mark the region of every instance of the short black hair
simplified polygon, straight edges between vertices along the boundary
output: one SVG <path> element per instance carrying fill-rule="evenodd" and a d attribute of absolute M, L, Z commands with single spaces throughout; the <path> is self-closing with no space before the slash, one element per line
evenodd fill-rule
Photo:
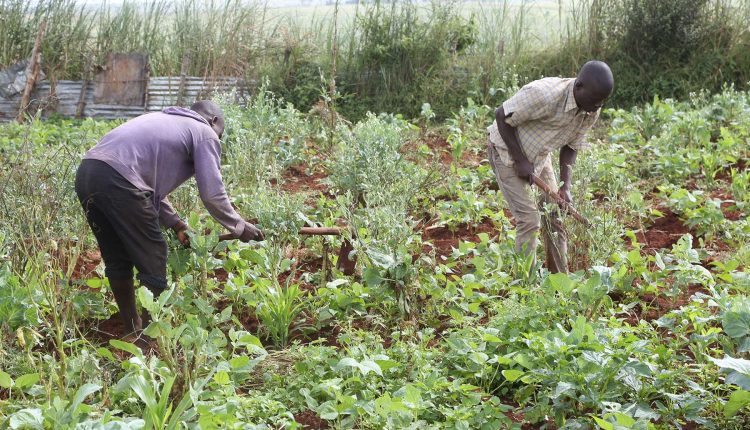
<path fill-rule="evenodd" d="M 217 117 L 223 120 L 224 118 L 224 114 L 221 108 L 214 102 L 210 100 L 200 100 L 191 105 L 190 109 L 198 113 L 202 116 L 209 121 L 215 117 Z"/>
<path fill-rule="evenodd" d="M 604 62 L 596 60 L 592 60 L 585 63 L 581 68 L 578 75 L 577 80 L 584 85 L 592 89 L 595 93 L 600 94 L 606 97 L 611 94 L 614 87 L 614 79 L 610 67 Z"/>

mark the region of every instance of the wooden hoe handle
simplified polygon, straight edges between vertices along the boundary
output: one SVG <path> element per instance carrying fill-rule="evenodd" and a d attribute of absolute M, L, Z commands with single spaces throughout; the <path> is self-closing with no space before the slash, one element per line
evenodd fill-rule
<path fill-rule="evenodd" d="M 536 175 L 532 175 L 532 180 L 534 184 L 549 196 L 555 200 L 562 207 L 576 220 L 588 227 L 591 227 L 591 223 L 584 217 L 570 204 L 566 201 L 562 199 L 558 193 Z"/>
<path fill-rule="evenodd" d="M 300 235 L 341 235 L 341 229 L 337 227 L 302 227 L 299 232 Z M 224 233 L 219 236 L 219 240 L 230 240 L 235 239 L 231 233 Z"/>

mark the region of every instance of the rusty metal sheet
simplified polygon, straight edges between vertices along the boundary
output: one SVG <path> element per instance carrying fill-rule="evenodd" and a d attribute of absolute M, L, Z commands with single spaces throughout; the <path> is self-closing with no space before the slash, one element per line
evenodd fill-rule
<path fill-rule="evenodd" d="M 148 77 L 148 58 L 145 54 L 135 54 L 110 54 L 104 70 L 97 74 L 94 80 L 94 104 L 132 106 L 145 106 Z"/>
<path fill-rule="evenodd" d="M 85 94 L 85 108 L 82 116 L 104 119 L 128 119 L 152 111 L 158 111 L 177 102 L 178 83 L 180 78 L 170 77 L 150 77 L 147 90 L 148 105 L 128 106 L 117 103 L 97 103 L 94 99 L 94 82 L 88 82 Z M 42 118 L 54 114 L 70 117 L 75 115 L 83 81 L 59 80 L 56 84 L 54 93 L 51 94 L 51 84 L 47 81 L 39 82 L 34 89 L 30 111 L 34 112 L 41 107 L 43 109 Z M 238 102 L 242 102 L 242 97 L 258 85 L 253 81 L 246 81 L 232 77 L 205 78 L 197 77 L 187 77 L 184 92 L 183 104 L 188 106 L 200 96 L 204 96 L 212 90 L 218 92 L 234 90 Z M 20 94 L 8 99 L 0 98 L 0 123 L 12 120 L 16 115 Z"/>

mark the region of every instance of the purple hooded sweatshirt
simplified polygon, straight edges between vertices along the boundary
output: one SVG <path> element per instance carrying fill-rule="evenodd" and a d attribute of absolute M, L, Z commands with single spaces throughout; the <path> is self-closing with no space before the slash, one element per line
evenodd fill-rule
<path fill-rule="evenodd" d="M 192 110 L 178 107 L 169 107 L 160 112 L 145 114 L 120 125 L 105 135 L 97 145 L 86 153 L 84 158 L 104 161 L 138 189 L 153 192 L 153 202 L 163 226 L 172 228 L 180 219 L 166 197 L 194 174 L 201 199 L 211 215 L 237 238 L 243 233 L 245 222 L 232 207 L 224 187 L 220 170 L 220 157 L 221 149 L 218 136 L 205 119 Z"/>

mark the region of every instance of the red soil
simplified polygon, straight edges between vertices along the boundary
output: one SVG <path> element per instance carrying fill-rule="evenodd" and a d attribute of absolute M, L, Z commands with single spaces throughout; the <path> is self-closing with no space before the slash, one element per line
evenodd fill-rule
<path fill-rule="evenodd" d="M 121 339 L 126 334 L 124 325 L 120 316 L 119 313 L 115 313 L 106 320 L 97 321 L 96 325 L 91 332 L 89 340 L 97 342 L 101 344 L 106 344 L 113 339 Z"/>
<path fill-rule="evenodd" d="M 433 159 L 437 161 L 444 167 L 449 167 L 455 161 L 452 153 L 453 149 L 444 137 L 432 134 L 428 134 L 427 136 L 408 143 L 401 149 L 402 153 L 406 154 L 408 159 L 415 161 L 411 155 L 423 144 L 429 148 L 433 155 Z M 457 164 L 464 167 L 473 167 L 478 166 L 485 157 L 481 150 L 477 155 L 470 148 L 466 148 L 463 152 Z"/>
<path fill-rule="evenodd" d="M 690 233 L 690 229 L 682 223 L 678 216 L 668 209 L 659 208 L 665 216 L 656 219 L 653 225 L 646 230 L 645 235 L 642 231 L 635 234 L 639 242 L 644 243 L 647 249 L 670 249 L 685 233 Z"/>
<path fill-rule="evenodd" d="M 650 293 L 645 294 L 638 298 L 638 303 L 625 318 L 626 322 L 633 326 L 638 325 L 640 320 L 651 321 L 657 320 L 670 312 L 681 308 L 690 303 L 692 296 L 698 293 L 707 291 L 700 285 L 690 285 L 676 296 L 668 296 L 661 294 L 657 295 Z M 610 294 L 614 302 L 623 302 L 623 297 L 617 293 Z"/>
<path fill-rule="evenodd" d="M 322 268 L 323 262 L 323 256 L 307 260 L 301 261 L 299 255 L 297 260 L 289 271 L 284 272 L 279 275 L 278 280 L 279 284 L 283 286 L 289 282 L 290 284 L 299 283 L 300 289 L 305 290 L 313 290 L 317 287 L 315 285 L 299 281 L 303 274 L 308 273 L 316 273 Z M 293 275 L 291 280 L 288 278 Z"/>
<path fill-rule="evenodd" d="M 81 254 L 76 262 L 71 278 L 73 280 L 85 280 L 94 277 L 100 277 L 94 272 L 101 261 L 101 255 L 99 250 L 93 250 L 91 251 L 87 251 Z"/>
<path fill-rule="evenodd" d="M 743 213 L 737 210 L 734 203 L 726 201 L 721 203 L 721 208 L 725 218 L 731 221 L 737 221 L 743 218 Z"/>
<path fill-rule="evenodd" d="M 422 230 L 422 236 L 423 240 L 431 242 L 437 255 L 445 256 L 451 254 L 453 248 L 458 248 L 459 241 L 470 242 L 479 242 L 478 233 L 487 233 L 491 236 L 497 232 L 497 229 L 490 218 L 485 218 L 477 225 L 460 224 L 452 231 L 446 226 L 428 226 Z M 423 252 L 429 252 L 429 246 L 423 247 Z"/>
<path fill-rule="evenodd" d="M 310 410 L 305 410 L 305 411 L 294 414 L 294 418 L 297 423 L 302 424 L 302 429 L 329 429 L 328 421 L 322 419 L 314 412 Z"/>
<path fill-rule="evenodd" d="M 738 221 L 746 215 L 737 209 L 734 197 L 731 192 L 725 189 L 721 189 L 712 191 L 709 197 L 721 200 L 720 206 L 725 218 L 731 221 Z M 727 187 L 730 186 L 728 183 Z"/>
<path fill-rule="evenodd" d="M 438 136 L 430 135 L 425 138 L 424 143 L 428 146 L 435 156 L 439 157 L 439 160 L 442 165 L 449 166 L 454 161 L 452 153 L 452 149 L 450 145 L 445 138 Z"/>
<path fill-rule="evenodd" d="M 714 178 L 718 180 L 723 180 L 729 182 L 731 181 L 731 170 L 733 169 L 739 172 L 741 172 L 747 168 L 747 159 L 739 159 L 737 162 L 721 170 L 716 173 Z"/>
<path fill-rule="evenodd" d="M 327 176 L 323 171 L 313 171 L 311 175 L 307 175 L 308 166 L 304 163 L 299 165 L 291 166 L 282 173 L 282 180 L 281 189 L 289 193 L 300 193 L 311 194 L 326 193 L 328 190 L 327 186 L 322 182 Z"/>

